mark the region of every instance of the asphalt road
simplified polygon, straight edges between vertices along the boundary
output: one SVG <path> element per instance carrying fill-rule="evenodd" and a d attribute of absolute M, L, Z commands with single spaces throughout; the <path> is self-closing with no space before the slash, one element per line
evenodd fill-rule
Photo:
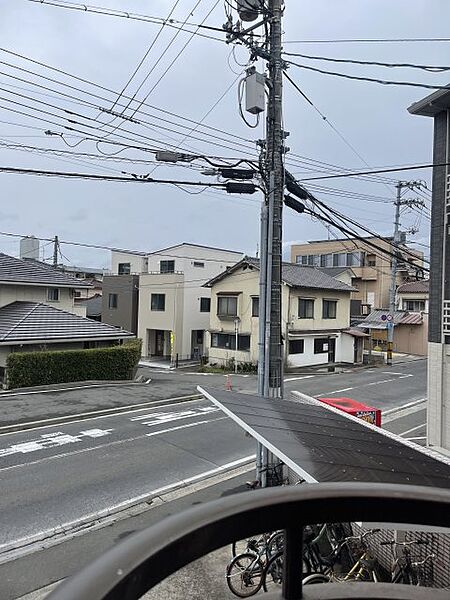
<path fill-rule="evenodd" d="M 0 498 L 0 557 L 9 547 L 32 541 L 39 534 L 50 534 L 54 528 L 70 524 L 90 516 L 94 517 L 102 511 L 145 495 L 157 495 L 174 485 L 215 470 L 254 453 L 254 444 L 237 425 L 206 400 L 198 400 L 189 402 L 133 411 L 126 414 L 87 420 L 0 436 L 0 475 L 2 491 Z"/>

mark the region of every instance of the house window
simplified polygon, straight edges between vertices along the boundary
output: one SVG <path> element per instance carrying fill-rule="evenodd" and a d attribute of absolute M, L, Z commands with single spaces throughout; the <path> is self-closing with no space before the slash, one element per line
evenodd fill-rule
<path fill-rule="evenodd" d="M 200 300 L 200 312 L 210 312 L 210 307 L 211 299 L 208 297 L 201 297 Z"/>
<path fill-rule="evenodd" d="M 304 340 L 302 339 L 298 339 L 296 340 L 289 340 L 289 353 L 290 355 L 295 354 L 303 354 L 304 352 Z"/>
<path fill-rule="evenodd" d="M 175 261 L 173 260 L 161 260 L 160 263 L 160 272 L 161 274 L 170 273 L 174 273 L 175 271 Z"/>
<path fill-rule="evenodd" d="M 151 294 L 151 310 L 154 311 L 165 311 L 165 294 Z"/>
<path fill-rule="evenodd" d="M 218 308 L 217 312 L 218 316 L 229 317 L 233 317 L 237 316 L 237 296 L 218 296 Z"/>
<path fill-rule="evenodd" d="M 252 297 L 252 317 L 259 317 L 259 297 Z"/>
<path fill-rule="evenodd" d="M 298 319 L 310 319 L 314 318 L 314 299 L 309 299 L 299 298 L 298 313 Z"/>
<path fill-rule="evenodd" d="M 108 308 L 111 309 L 117 309 L 118 305 L 118 294 L 116 293 L 110 293 L 108 296 Z"/>
<path fill-rule="evenodd" d="M 81 291 L 79 290 L 74 290 L 74 294 L 73 294 L 75 298 L 80 298 L 81 296 Z"/>
<path fill-rule="evenodd" d="M 323 267 L 332 267 L 333 265 L 333 255 L 331 254 L 320 255 L 320 266 Z"/>
<path fill-rule="evenodd" d="M 131 264 L 129 263 L 119 263 L 118 266 L 118 274 L 121 275 L 129 275 L 131 272 Z"/>
<path fill-rule="evenodd" d="M 347 266 L 351 266 L 362 267 L 364 262 L 364 253 L 358 251 L 356 252 L 347 253 Z"/>
<path fill-rule="evenodd" d="M 336 319 L 337 300 L 323 300 L 323 319 Z"/>
<path fill-rule="evenodd" d="M 371 254 L 366 256 L 366 262 L 367 266 L 371 267 L 375 267 L 376 265 L 376 256 Z"/>
<path fill-rule="evenodd" d="M 48 301 L 57 302 L 59 301 L 60 297 L 59 288 L 48 288 L 47 293 L 47 297 Z"/>
<path fill-rule="evenodd" d="M 235 334 L 213 333 L 211 336 L 211 347 L 223 349 L 236 350 L 236 338 Z M 250 351 L 250 335 L 242 335 L 238 334 L 238 350 L 243 351 Z"/>
<path fill-rule="evenodd" d="M 296 263 L 299 264 L 304 265 L 308 265 L 308 257 L 307 255 L 303 255 L 303 256 L 298 255 L 297 257 L 296 255 Z"/>
<path fill-rule="evenodd" d="M 346 254 L 344 253 L 339 253 L 337 254 L 333 254 L 333 266 L 335 267 L 346 266 Z"/>
<path fill-rule="evenodd" d="M 423 300 L 404 300 L 403 305 L 404 303 L 404 310 L 415 312 L 425 311 L 425 301 Z"/>
<path fill-rule="evenodd" d="M 328 353 L 329 347 L 329 342 L 328 338 L 315 338 L 314 341 L 314 354 Z"/>
<path fill-rule="evenodd" d="M 203 268 L 205 267 L 205 263 L 203 262 L 198 261 L 194 261 L 193 264 L 194 267 L 199 268 Z"/>
<path fill-rule="evenodd" d="M 319 266 L 320 264 L 321 257 L 318 255 L 308 255 L 307 258 L 307 262 L 308 266 Z"/>

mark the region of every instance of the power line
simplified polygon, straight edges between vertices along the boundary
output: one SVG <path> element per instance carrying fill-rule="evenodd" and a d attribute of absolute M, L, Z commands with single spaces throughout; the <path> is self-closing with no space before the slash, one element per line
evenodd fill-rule
<path fill-rule="evenodd" d="M 380 169 L 381 170 L 364 171 L 349 173 L 335 174 L 324 176 L 308 178 L 304 178 L 299 181 L 308 181 L 328 179 L 339 178 L 343 178 L 357 176 L 370 175 L 380 173 L 386 173 L 397 172 L 429 168 L 442 167 L 450 165 L 449 161 L 444 163 L 431 163 L 419 165 L 411 165 L 403 167 L 390 168 Z"/>
<path fill-rule="evenodd" d="M 335 63 L 346 64 L 352 64 L 368 66 L 379 66 L 391 68 L 413 68 L 433 72 L 444 72 L 450 70 L 450 66 L 438 66 L 424 65 L 412 63 L 392 63 L 375 61 L 348 59 L 342 59 L 320 56 L 315 56 L 298 53 L 284 52 L 285 55 L 290 56 L 294 56 L 308 59 L 309 60 L 316 60 Z"/>
<path fill-rule="evenodd" d="M 350 75 L 338 72 L 330 71 L 297 63 L 293 61 L 288 61 L 288 63 L 297 67 L 322 74 L 329 75 L 346 79 L 375 83 L 388 86 L 403 86 L 421 88 L 435 90 L 443 89 L 444 90 L 450 90 L 450 86 L 433 85 L 415 82 L 396 81 L 352 75 Z"/>
<path fill-rule="evenodd" d="M 286 40 L 282 42 L 285 44 L 326 44 L 330 43 L 334 44 L 339 43 L 399 43 L 432 42 L 450 42 L 450 38 L 440 37 L 442 38 L 402 38 L 360 39 L 321 39 L 305 40 Z"/>

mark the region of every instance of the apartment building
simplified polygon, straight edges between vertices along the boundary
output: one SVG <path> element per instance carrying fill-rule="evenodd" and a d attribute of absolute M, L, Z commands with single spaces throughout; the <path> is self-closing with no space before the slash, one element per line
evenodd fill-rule
<path fill-rule="evenodd" d="M 353 288 L 316 268 L 283 262 L 282 277 L 282 328 L 285 351 L 285 362 L 288 367 L 308 366 L 330 363 L 348 363 L 361 362 L 363 352 L 361 332 L 350 329 L 350 298 Z M 205 284 L 211 291 L 211 309 L 208 336 L 208 354 L 210 364 L 225 365 L 231 358 L 240 363 L 257 364 L 259 353 L 259 259 L 246 257 L 241 261 Z"/>
<path fill-rule="evenodd" d="M 210 279 L 233 265 L 242 258 L 243 253 L 190 243 L 182 243 L 153 252 L 129 252 L 122 250 L 112 252 L 112 269 L 114 276 L 104 278 L 103 306 L 105 322 L 125 327 L 124 314 L 130 315 L 134 309 L 132 293 L 124 287 L 124 277 L 138 275 L 138 285 L 137 336 L 143 340 L 143 356 L 182 360 L 202 356 L 205 350 L 205 331 L 209 328 L 210 290 L 202 286 Z"/>
<path fill-rule="evenodd" d="M 372 308 L 387 308 L 389 304 L 389 291 L 391 283 L 391 257 L 387 254 L 383 254 L 382 249 L 392 253 L 394 250 L 390 242 L 371 237 L 361 239 L 342 239 L 311 241 L 304 244 L 292 244 L 291 249 L 291 261 L 297 264 L 325 268 L 328 274 L 332 273 L 331 269 L 336 271 L 337 275 L 345 266 L 353 271 L 352 286 L 355 290 L 352 294 L 352 300 L 357 301 L 361 305 L 360 314 L 367 314 Z M 404 248 L 413 253 L 417 258 L 412 260 L 416 266 L 410 266 L 411 256 L 400 252 L 398 264 L 397 285 L 401 285 L 416 276 L 422 266 L 423 253 L 415 250 L 410 250 L 405 244 Z M 356 315 L 352 308 L 352 315 Z"/>

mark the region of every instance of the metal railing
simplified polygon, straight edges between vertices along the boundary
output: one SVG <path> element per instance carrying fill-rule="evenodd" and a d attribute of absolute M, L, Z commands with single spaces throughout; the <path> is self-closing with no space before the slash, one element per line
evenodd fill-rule
<path fill-rule="evenodd" d="M 450 494 L 448 490 L 415 486 L 342 483 L 344 484 L 306 484 L 302 486 L 286 486 L 230 496 L 170 517 L 147 529 L 127 538 L 62 585 L 49 596 L 47 600 L 131 600 L 140 598 L 150 589 L 181 568 L 209 553 L 237 540 L 267 531 L 284 530 L 284 572 L 282 592 L 265 594 L 266 600 L 314 600 L 363 600 L 448 600 L 448 590 L 384 583 L 331 583 L 302 587 L 301 561 L 303 546 L 303 527 L 311 523 L 365 521 L 450 527 Z"/>

